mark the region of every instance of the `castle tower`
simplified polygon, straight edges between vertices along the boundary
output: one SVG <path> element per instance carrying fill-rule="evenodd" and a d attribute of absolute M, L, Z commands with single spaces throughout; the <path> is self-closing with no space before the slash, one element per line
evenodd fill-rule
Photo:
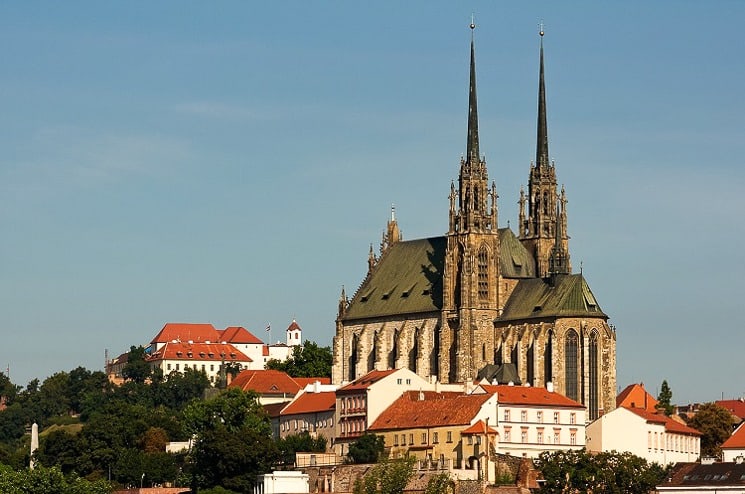
<path fill-rule="evenodd" d="M 461 158 L 457 190 L 451 183 L 448 233 L 444 264 L 443 289 L 443 310 L 440 347 L 440 380 L 462 382 L 474 378 L 476 369 L 482 366 L 480 355 L 475 349 L 477 342 L 493 339 L 492 321 L 496 315 L 498 306 L 499 252 L 499 242 L 497 222 L 497 196 L 494 182 L 489 187 L 486 163 L 479 150 L 474 37 L 473 32 L 475 26 L 472 22 L 468 119 L 466 155 Z"/>
<path fill-rule="evenodd" d="M 527 198 L 522 188 L 519 203 L 519 238 L 535 258 L 538 277 L 545 277 L 549 275 L 549 263 L 557 231 L 557 222 L 562 223 L 561 243 L 565 253 L 568 272 L 572 272 L 568 254 L 568 237 L 566 233 L 566 199 L 563 187 L 561 198 L 557 195 L 557 181 L 554 163 L 549 160 L 547 120 L 544 69 L 543 28 L 540 32 L 540 61 L 537 130 L 536 159 L 531 165 L 528 186 Z M 563 207 L 559 211 L 555 206 L 560 199 Z"/>

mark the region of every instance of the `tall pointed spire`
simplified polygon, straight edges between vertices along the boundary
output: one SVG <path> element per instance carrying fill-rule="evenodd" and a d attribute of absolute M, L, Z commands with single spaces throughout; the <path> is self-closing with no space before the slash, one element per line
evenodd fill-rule
<path fill-rule="evenodd" d="M 476 79 L 475 58 L 474 31 L 476 26 L 472 17 L 470 26 L 472 33 L 471 45 L 470 64 L 469 104 L 467 149 L 466 160 L 477 164 L 480 156 L 479 151 L 478 117 L 477 112 Z"/>
<path fill-rule="evenodd" d="M 536 162 L 536 167 L 544 167 L 549 165 L 548 138 L 546 111 L 546 103 L 544 73 L 544 59 L 543 40 L 544 32 L 542 24 L 539 32 L 540 38 L 540 65 L 539 88 L 538 114 L 537 131 Z"/>

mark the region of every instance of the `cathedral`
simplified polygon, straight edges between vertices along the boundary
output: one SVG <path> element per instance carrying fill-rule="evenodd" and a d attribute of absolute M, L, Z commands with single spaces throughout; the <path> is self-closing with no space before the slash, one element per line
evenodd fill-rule
<path fill-rule="evenodd" d="M 511 382 L 534 386 L 552 385 L 554 390 L 586 405 L 591 420 L 615 408 L 616 386 L 616 336 L 582 273 L 572 273 L 567 227 L 566 192 L 558 188 L 555 164 L 549 159 L 543 53 L 543 30 L 540 34 L 540 51 L 536 159 L 530 166 L 527 188 L 519 191 L 519 216 L 516 231 L 499 227 L 496 185 L 489 182 L 487 163 L 480 153 L 477 106 L 475 52 L 472 26 L 466 154 L 460 160 L 458 182 L 450 184 L 447 233 L 443 236 L 403 241 L 393 209 L 377 255 L 370 249 L 367 275 L 350 300 L 342 289 L 333 344 L 333 383 L 348 382 L 371 371 L 405 367 L 429 380 L 450 383 L 466 382 L 482 377 L 497 380 L 508 374 Z"/>

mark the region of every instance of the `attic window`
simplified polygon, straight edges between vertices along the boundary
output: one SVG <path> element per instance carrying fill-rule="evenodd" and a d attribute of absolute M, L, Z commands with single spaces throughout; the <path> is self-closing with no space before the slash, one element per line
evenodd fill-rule
<path fill-rule="evenodd" d="M 200 352 L 199 355 L 202 358 L 206 357 L 205 356 L 205 352 Z"/>
<path fill-rule="evenodd" d="M 402 293 L 401 297 L 404 298 L 408 297 L 414 289 L 415 285 L 412 285 L 410 288 L 402 292 Z"/>
<path fill-rule="evenodd" d="M 177 351 L 176 353 L 178 357 L 182 356 L 182 352 L 181 351 Z"/>
<path fill-rule="evenodd" d="M 422 295 L 430 295 L 430 291 L 431 292 L 429 288 L 427 288 L 423 290 Z"/>
<path fill-rule="evenodd" d="M 369 300 L 370 297 L 374 291 L 374 288 L 361 296 L 360 300 L 361 302 L 365 302 Z"/>
<path fill-rule="evenodd" d="M 187 352 L 187 357 L 191 358 L 193 357 L 193 353 L 191 352 Z"/>
<path fill-rule="evenodd" d="M 533 312 L 540 312 L 542 310 L 542 306 L 538 305 L 536 305 L 533 310 Z"/>
<path fill-rule="evenodd" d="M 208 355 L 211 359 L 212 358 L 214 357 L 214 353 L 213 352 L 209 352 Z"/>

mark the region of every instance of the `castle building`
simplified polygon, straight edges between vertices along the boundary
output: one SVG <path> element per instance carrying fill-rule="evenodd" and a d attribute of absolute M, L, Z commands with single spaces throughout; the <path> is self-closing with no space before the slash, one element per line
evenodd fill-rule
<path fill-rule="evenodd" d="M 520 189 L 518 232 L 499 227 L 496 185 L 489 181 L 486 161 L 480 152 L 477 106 L 475 52 L 472 26 L 466 155 L 461 158 L 457 185 L 450 185 L 447 233 L 443 236 L 403 241 L 396 218 L 392 213 L 378 256 L 370 249 L 367 275 L 350 300 L 342 289 L 333 344 L 334 361 L 332 380 L 336 383 L 348 382 L 373 370 L 407 368 L 426 379 L 449 383 L 472 381 L 484 368 L 509 364 L 515 368 L 522 382 L 536 387 L 552 383 L 555 391 L 588 407 L 588 420 L 615 408 L 616 384 L 616 336 L 582 273 L 572 273 L 567 232 L 566 192 L 557 186 L 556 168 L 549 158 L 543 51 L 543 34 L 541 30 L 536 160 L 530 166 L 527 191 Z"/>

